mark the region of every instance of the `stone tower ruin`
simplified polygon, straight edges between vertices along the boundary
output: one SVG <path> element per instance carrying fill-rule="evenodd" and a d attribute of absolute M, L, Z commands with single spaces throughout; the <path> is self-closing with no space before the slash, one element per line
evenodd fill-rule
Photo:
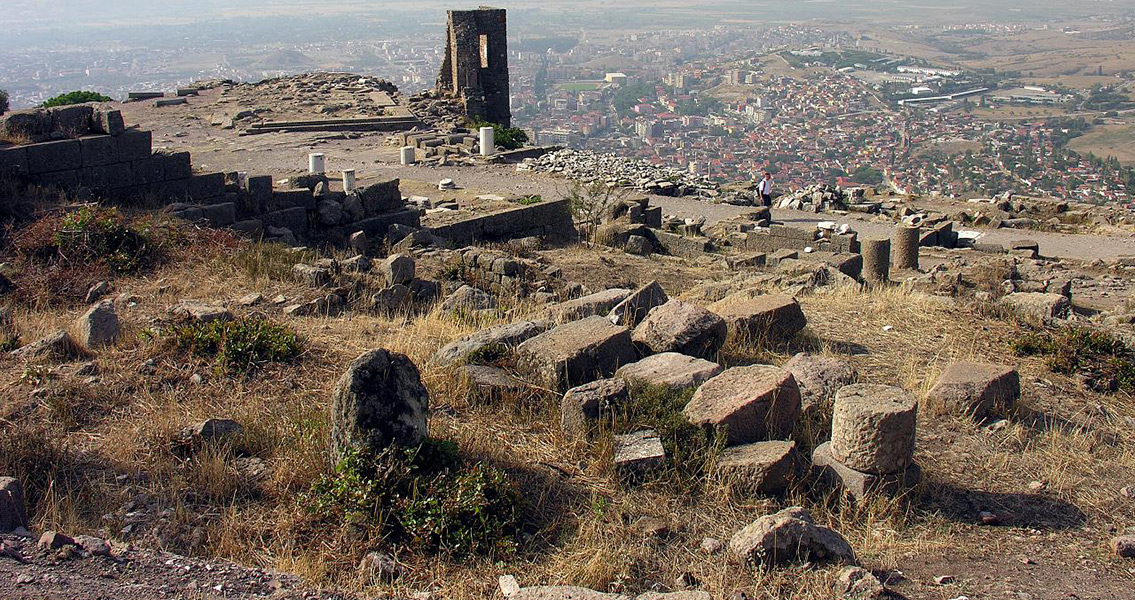
<path fill-rule="evenodd" d="M 511 114 L 509 96 L 509 81 L 506 10 L 481 7 L 475 10 L 449 11 L 446 55 L 439 76 L 437 86 L 439 93 L 461 99 L 468 117 L 511 127 Z"/>

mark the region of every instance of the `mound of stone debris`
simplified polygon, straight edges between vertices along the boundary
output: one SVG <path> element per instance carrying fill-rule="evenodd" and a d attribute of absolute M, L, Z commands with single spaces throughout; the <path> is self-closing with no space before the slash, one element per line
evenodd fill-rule
<path fill-rule="evenodd" d="M 427 90 L 410 96 L 407 100 L 407 105 L 418 118 L 430 128 L 443 132 L 449 132 L 459 128 L 466 119 L 464 108 L 458 100 L 442 96 L 435 90 Z"/>
<path fill-rule="evenodd" d="M 816 184 L 794 191 L 777 198 L 776 208 L 798 210 L 809 212 L 828 212 L 834 210 L 848 210 L 849 205 L 859 202 L 864 198 L 865 192 L 864 188 L 852 188 L 845 190 L 839 187 L 826 184 Z"/>
<path fill-rule="evenodd" d="M 601 182 L 620 187 L 628 187 L 649 193 L 667 196 L 694 196 L 713 197 L 719 195 L 719 187 L 707 177 L 693 174 L 681 169 L 654 166 L 644 161 L 619 157 L 614 155 L 567 149 L 546 154 L 538 159 L 527 159 L 518 165 L 517 170 L 560 174 L 587 184 Z"/>

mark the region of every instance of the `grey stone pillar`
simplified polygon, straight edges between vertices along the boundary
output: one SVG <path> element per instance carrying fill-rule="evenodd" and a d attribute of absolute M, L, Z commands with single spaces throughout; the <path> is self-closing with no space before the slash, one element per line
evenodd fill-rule
<path fill-rule="evenodd" d="M 920 228 L 912 226 L 899 226 L 894 231 L 892 239 L 893 254 L 892 258 L 893 262 L 892 266 L 897 269 L 907 269 L 918 270 L 919 264 Z"/>
<path fill-rule="evenodd" d="M 890 260 L 890 239 L 863 239 L 862 244 L 863 270 L 862 269 L 863 278 L 869 283 L 882 283 L 889 280 Z"/>

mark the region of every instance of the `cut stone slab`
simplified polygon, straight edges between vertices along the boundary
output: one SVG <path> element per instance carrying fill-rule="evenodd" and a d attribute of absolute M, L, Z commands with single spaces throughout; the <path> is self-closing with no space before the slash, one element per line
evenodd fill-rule
<path fill-rule="evenodd" d="M 176 437 L 176 441 L 182 446 L 192 446 L 210 443 L 222 442 L 243 433 L 243 425 L 231 419 L 208 419 L 187 427 L 180 431 Z"/>
<path fill-rule="evenodd" d="M 94 305 L 77 320 L 76 327 L 80 343 L 87 348 L 92 349 L 110 346 L 117 342 L 120 331 L 119 319 L 115 311 L 113 301 L 105 300 Z"/>
<path fill-rule="evenodd" d="M 1068 298 L 1062 294 L 1034 292 L 1018 292 L 1009 294 L 1000 301 L 1021 317 L 1037 320 L 1047 324 L 1053 320 L 1067 317 L 1071 308 L 1071 304 Z"/>
<path fill-rule="evenodd" d="M 641 323 L 652 309 L 669 301 L 667 294 L 656 281 L 652 282 L 638 289 L 612 309 L 608 316 L 612 323 L 632 328 Z"/>
<path fill-rule="evenodd" d="M 411 257 L 404 254 L 394 254 L 381 263 L 381 271 L 386 279 L 388 285 L 393 285 L 400 284 L 404 285 L 408 284 L 415 278 L 416 268 L 416 261 Z"/>
<path fill-rule="evenodd" d="M 790 339 L 807 325 L 807 320 L 798 302 L 790 296 L 783 294 L 769 294 L 754 297 L 739 295 L 728 297 L 710 306 L 711 310 L 726 320 L 731 334 L 749 342 L 760 342 Z"/>
<path fill-rule="evenodd" d="M 561 401 L 561 425 L 564 432 L 569 435 L 580 438 L 585 437 L 589 431 L 592 423 L 599 419 L 603 412 L 613 407 L 623 405 L 630 399 L 627 383 L 621 378 L 599 380 L 570 389 L 564 395 Z"/>
<path fill-rule="evenodd" d="M 303 264 L 298 264 L 293 266 L 292 273 L 296 280 L 311 287 L 325 287 L 331 285 L 332 281 L 332 270 L 328 268 Z"/>
<path fill-rule="evenodd" d="M 463 285 L 445 299 L 441 305 L 441 309 L 446 312 L 488 310 L 497 308 L 497 303 L 493 296 L 481 290 L 468 285 Z"/>
<path fill-rule="evenodd" d="M 233 316 L 225 307 L 196 300 L 182 300 L 168 311 L 173 316 L 185 320 L 204 324 L 218 320 L 227 321 L 232 320 Z"/>
<path fill-rule="evenodd" d="M 861 500 L 873 494 L 895 495 L 906 489 L 915 485 L 921 480 L 921 468 L 914 462 L 901 473 L 880 476 L 857 471 L 837 461 L 832 455 L 830 442 L 824 442 L 813 451 L 812 459 L 813 467 L 822 479 L 833 485 L 839 486 L 848 494 L 857 500 Z"/>
<path fill-rule="evenodd" d="M 10 477 L 0 477 L 0 533 L 7 533 L 21 527 L 26 528 L 28 524 L 26 510 L 26 501 L 23 486 L 20 480 Z"/>
<path fill-rule="evenodd" d="M 841 388 L 836 395 L 833 412 L 831 450 L 833 457 L 847 467 L 870 474 L 883 475 L 903 472 L 911 463 L 914 451 L 918 401 L 914 396 L 901 388 L 871 384 L 856 384 Z"/>
<path fill-rule="evenodd" d="M 857 379 L 857 373 L 850 364 L 838 358 L 799 353 L 787 362 L 782 368 L 791 373 L 796 380 L 801 393 L 802 410 L 821 405 L 833 398 L 836 392 L 844 386 L 852 384 Z"/>
<path fill-rule="evenodd" d="M 477 355 L 497 348 L 510 352 L 519 344 L 549 329 L 550 324 L 545 321 L 521 321 L 482 330 L 453 342 L 440 349 L 433 357 L 433 362 L 441 366 L 449 366 L 468 361 Z"/>
<path fill-rule="evenodd" d="M 549 307 L 546 314 L 549 319 L 560 322 L 572 321 L 586 318 L 591 316 L 607 314 L 617 305 L 632 294 L 633 290 L 618 288 L 613 288 L 571 300 Z"/>
<path fill-rule="evenodd" d="M 488 401 L 496 401 L 510 394 L 524 390 L 526 386 L 524 382 L 518 379 L 502 368 L 482 365 L 465 365 L 459 369 L 459 375 L 466 384 L 480 399 Z"/>
<path fill-rule="evenodd" d="M 727 369 L 701 386 L 682 412 L 694 424 L 712 427 L 722 426 L 727 428 L 727 445 L 736 445 L 771 439 L 784 439 L 792 433 L 801 405 L 799 389 L 791 373 L 765 364 Z"/>
<path fill-rule="evenodd" d="M 605 377 L 610 377 L 621 366 L 635 361 L 637 357 L 627 328 L 614 325 L 604 317 L 595 316 L 563 324 L 523 342 L 517 347 L 518 362 L 523 372 L 531 373 L 541 385 L 553 390 L 560 391 Z"/>
<path fill-rule="evenodd" d="M 725 342 L 728 330 L 726 323 L 721 317 L 699 306 L 677 300 L 670 300 L 666 304 L 654 308 L 634 330 L 633 341 L 654 353 L 675 352 L 701 358 L 713 358 Z"/>
<path fill-rule="evenodd" d="M 622 477 L 633 478 L 643 476 L 654 470 L 662 468 L 666 465 L 666 454 L 661 441 L 656 432 L 648 429 L 628 434 L 615 436 L 614 464 L 616 472 Z"/>
<path fill-rule="evenodd" d="M 667 386 L 674 389 L 681 390 L 698 386 L 724 371 L 719 364 L 703 359 L 672 352 L 668 352 L 651 356 L 634 363 L 623 366 L 616 371 L 615 376 L 633 383 L 651 386 Z"/>
<path fill-rule="evenodd" d="M 735 559 L 757 566 L 769 566 L 808 562 L 834 562 L 855 565 L 858 561 L 852 548 L 841 534 L 829 528 L 815 524 L 809 512 L 800 507 L 792 507 L 760 518 L 736 533 L 729 542 L 729 552 Z"/>
<path fill-rule="evenodd" d="M 799 474 L 803 463 L 793 441 L 767 441 L 732 447 L 725 450 L 717 464 L 718 472 L 724 484 L 736 492 L 775 495 L 784 492 Z"/>
<path fill-rule="evenodd" d="M 957 362 L 949 365 L 946 370 L 938 379 L 926 398 L 933 408 L 952 414 L 970 416 L 977 420 L 983 420 L 996 412 L 1011 409 L 1020 396 L 1020 386 L 1019 375 L 1015 369 L 1005 366 L 992 364 L 971 362 Z"/>
<path fill-rule="evenodd" d="M 418 369 L 406 356 L 377 348 L 355 359 L 337 383 L 333 396 L 331 437 L 333 458 L 339 462 L 351 447 L 366 452 L 379 452 L 392 445 L 411 446 L 421 443 L 428 435 L 428 423 L 429 393 L 421 381 Z"/>

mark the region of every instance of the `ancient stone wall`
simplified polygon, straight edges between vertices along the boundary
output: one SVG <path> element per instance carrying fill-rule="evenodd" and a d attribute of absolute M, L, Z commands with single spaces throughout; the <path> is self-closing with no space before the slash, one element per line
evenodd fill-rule
<path fill-rule="evenodd" d="M 461 99 L 465 105 L 466 113 L 471 117 L 511 127 L 511 113 L 509 103 L 509 83 L 506 10 L 482 8 L 477 10 L 449 11 L 446 53 L 438 80 L 438 91 Z"/>
<path fill-rule="evenodd" d="M 519 207 L 493 214 L 469 218 L 453 223 L 431 228 L 433 234 L 447 239 L 458 245 L 464 245 L 476 242 L 491 242 L 531 236 L 545 237 L 553 241 L 570 241 L 576 237 L 569 199 L 547 201 L 532 205 Z"/>
<path fill-rule="evenodd" d="M 738 241 L 738 245 L 746 251 L 771 252 L 782 249 L 804 250 L 809 247 L 819 250 L 841 253 L 860 253 L 860 245 L 855 234 L 836 234 L 817 240 L 814 231 L 774 224 L 767 229 L 747 232 L 744 238 Z"/>

